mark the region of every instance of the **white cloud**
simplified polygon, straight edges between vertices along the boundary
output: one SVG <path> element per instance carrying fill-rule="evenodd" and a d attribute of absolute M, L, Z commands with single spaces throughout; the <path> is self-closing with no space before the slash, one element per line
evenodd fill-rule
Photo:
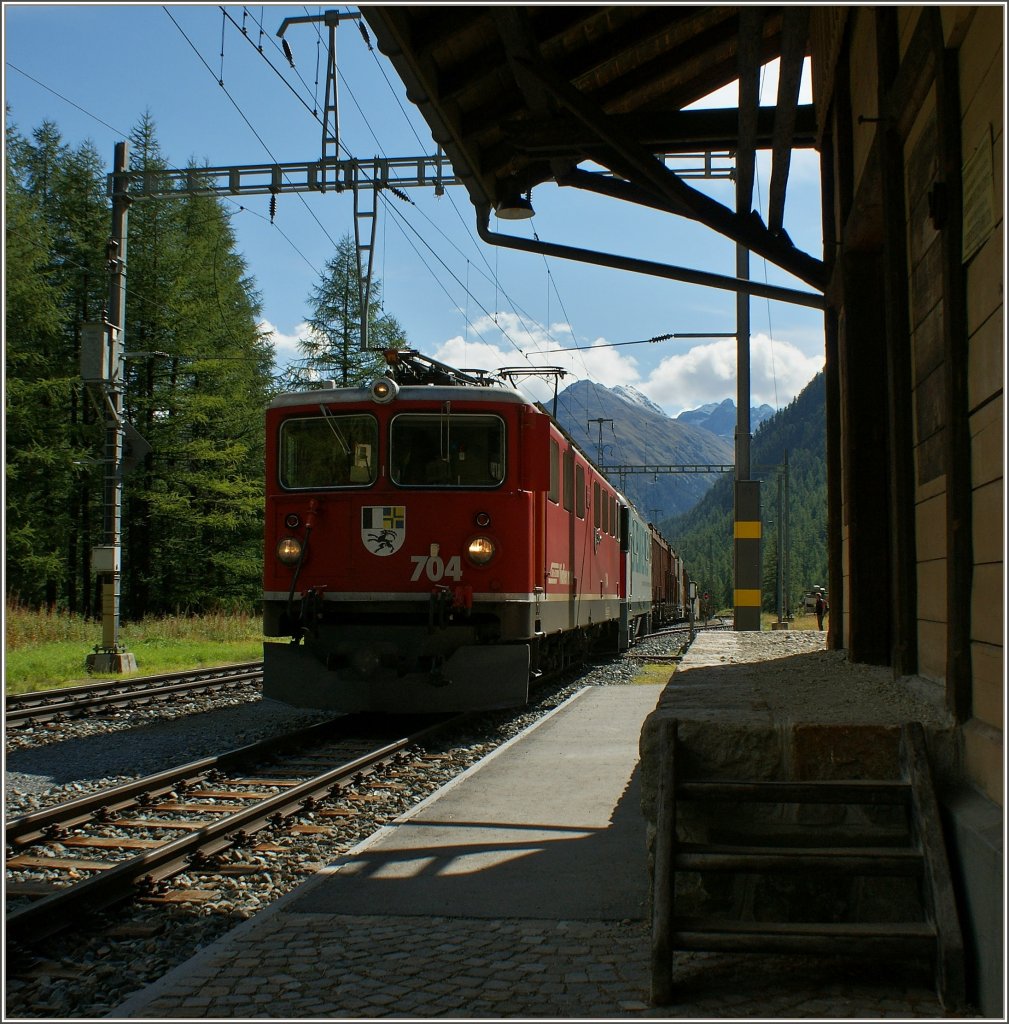
<path fill-rule="evenodd" d="M 736 343 L 734 339 L 720 339 L 663 360 L 638 388 L 673 416 L 709 402 L 720 402 L 727 398 L 736 399 Z M 750 388 L 752 405 L 768 404 L 780 408 L 789 403 L 823 367 L 823 354 L 807 355 L 791 342 L 770 339 L 765 333 L 751 337 L 750 354 Z"/>
<path fill-rule="evenodd" d="M 571 353 L 557 350 L 575 347 L 568 324 L 553 324 L 550 331 L 513 313 L 500 313 L 496 318 L 484 317 L 472 325 L 478 341 L 457 336 L 447 340 L 433 353 L 434 358 L 455 367 L 496 371 L 505 367 L 560 366 L 569 373 L 560 383 L 560 391 L 577 379 L 591 379 L 606 386 L 633 385 L 673 416 L 706 403 L 736 398 L 736 341 L 732 338 L 698 344 L 684 352 L 663 359 L 644 377 L 635 358 L 619 348 L 607 347 L 607 340 L 600 337 Z M 751 404 L 781 408 L 788 404 L 823 367 L 822 339 L 799 330 L 794 341 L 758 333 L 751 338 L 750 352 Z M 528 377 L 516 381 L 520 391 L 544 403 L 553 397 L 554 380 Z"/>
<path fill-rule="evenodd" d="M 575 379 L 588 378 L 603 382 L 610 386 L 636 383 L 640 377 L 635 360 L 605 346 L 607 339 L 601 338 L 578 345 L 576 351 L 560 351 L 577 347 L 569 325 L 562 323 L 552 324 L 549 330 L 516 314 L 502 312 L 495 317 L 485 316 L 472 323 L 473 331 L 480 340 L 465 339 L 457 336 L 444 342 L 434 354 L 434 358 L 458 368 L 479 368 L 495 371 L 507 366 L 532 370 L 536 367 L 561 367 L 569 374 L 561 383 L 561 390 Z M 540 402 L 553 396 L 553 381 L 528 377 L 518 381 L 521 390 Z"/>
<path fill-rule="evenodd" d="M 305 321 L 296 325 L 293 333 L 289 334 L 282 332 L 268 320 L 262 320 L 258 326 L 260 332 L 274 347 L 276 361 L 279 366 L 300 358 L 299 342 L 308 336 L 311 329 Z"/>

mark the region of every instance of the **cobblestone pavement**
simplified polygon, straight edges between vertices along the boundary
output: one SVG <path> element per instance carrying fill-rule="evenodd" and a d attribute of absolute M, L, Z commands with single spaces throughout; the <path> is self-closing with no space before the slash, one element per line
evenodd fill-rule
<path fill-rule="evenodd" d="M 243 926 L 109 1015 L 118 1018 L 458 1018 L 733 1018 L 737 1017 L 894 1018 L 935 1018 L 943 1015 L 927 977 L 900 980 L 890 972 L 874 977 L 819 961 L 780 957 L 743 958 L 704 954 L 680 954 L 674 972 L 679 996 L 675 1006 L 651 1007 L 648 1002 L 649 948 L 647 929 L 642 921 L 610 922 L 367 917 L 279 912 L 258 921 L 255 932 Z"/>

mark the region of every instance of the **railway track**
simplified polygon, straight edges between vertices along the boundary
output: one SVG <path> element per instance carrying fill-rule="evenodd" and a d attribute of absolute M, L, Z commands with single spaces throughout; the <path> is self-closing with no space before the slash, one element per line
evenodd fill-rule
<path fill-rule="evenodd" d="M 667 641 L 673 639 L 681 642 L 681 650 L 676 653 L 659 653 L 647 650 L 641 651 L 632 648 L 622 653 L 621 657 L 626 660 L 659 664 L 668 663 L 679 664 L 693 633 L 708 631 L 730 629 L 732 624 L 731 619 L 727 622 L 720 618 L 714 618 L 704 625 L 695 624 L 692 630 L 689 624 L 681 623 L 659 629 L 642 637 L 640 643 L 652 640 Z"/>
<path fill-rule="evenodd" d="M 344 716 L 309 728 L 175 768 L 7 822 L 5 829 L 8 907 L 6 926 L 7 939 L 24 948 L 74 924 L 81 916 L 136 897 L 153 903 L 214 898 L 211 890 L 179 895 L 168 888 L 169 880 L 185 871 L 235 873 L 263 870 L 248 857 L 264 846 L 251 837 L 264 829 L 290 827 L 291 831 L 328 831 L 325 825 L 290 823 L 293 818 L 311 811 L 326 819 L 325 802 L 371 782 L 378 785 L 376 774 L 400 759 L 409 761 L 408 748 L 451 724 L 460 716 L 441 716 L 406 735 L 393 737 L 388 730 L 378 741 L 361 716 Z"/>
<path fill-rule="evenodd" d="M 49 721 L 69 720 L 131 704 L 145 704 L 171 697 L 262 684 L 263 662 L 251 662 L 207 669 L 192 670 L 119 680 L 110 680 L 69 687 L 48 689 L 5 696 L 5 722 L 7 726 L 27 726 Z M 662 637 L 677 633 L 689 634 L 689 627 L 680 624 L 651 633 L 648 637 Z M 721 620 L 712 620 L 708 626 L 695 625 L 695 630 L 728 628 Z M 632 650 L 625 657 L 648 660 L 651 656 L 637 653 Z M 667 656 L 663 660 L 676 660 L 676 656 Z"/>
<path fill-rule="evenodd" d="M 120 680 L 113 680 L 5 696 L 5 721 L 8 726 L 32 725 L 47 721 L 75 718 L 125 705 L 150 703 L 168 697 L 262 684 L 262 662 L 252 662 L 208 669 L 192 670 Z"/>

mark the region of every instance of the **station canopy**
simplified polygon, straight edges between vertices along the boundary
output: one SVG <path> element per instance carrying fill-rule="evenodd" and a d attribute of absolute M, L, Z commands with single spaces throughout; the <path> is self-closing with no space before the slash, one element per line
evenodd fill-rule
<path fill-rule="evenodd" d="M 809 52 L 810 14 L 807 6 L 749 7 L 706 7 L 675 4 L 591 6 L 453 6 L 363 6 L 363 17 L 466 188 L 480 218 L 495 210 L 501 216 L 530 202 L 534 187 L 548 181 L 615 197 L 700 221 L 821 290 L 826 282 L 822 261 L 795 248 L 782 227 L 791 150 L 816 144 L 815 107 L 798 103 L 802 62 Z M 736 210 L 716 202 L 677 176 L 663 157 L 708 151 L 732 152 L 737 180 Z M 751 209 L 754 152 L 761 147 L 773 152 L 767 223 Z M 780 57 L 777 103 L 759 107 L 759 69 Z M 739 105 L 720 109 L 684 109 L 738 79 Z"/>

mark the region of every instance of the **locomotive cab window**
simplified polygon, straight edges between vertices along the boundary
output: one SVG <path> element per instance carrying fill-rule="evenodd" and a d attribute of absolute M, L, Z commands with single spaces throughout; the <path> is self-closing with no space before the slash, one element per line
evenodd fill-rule
<path fill-rule="evenodd" d="M 451 413 L 447 414 L 402 414 L 392 420 L 390 438 L 390 461 L 392 481 L 400 486 L 477 487 L 497 487 L 503 482 L 505 473 L 505 428 L 502 420 L 495 416 Z"/>
<path fill-rule="evenodd" d="M 339 415 L 327 412 L 320 416 L 285 420 L 280 427 L 278 468 L 280 484 L 287 489 L 311 489 L 369 485 L 374 483 L 377 474 L 378 428 L 376 419 L 369 415 Z"/>

